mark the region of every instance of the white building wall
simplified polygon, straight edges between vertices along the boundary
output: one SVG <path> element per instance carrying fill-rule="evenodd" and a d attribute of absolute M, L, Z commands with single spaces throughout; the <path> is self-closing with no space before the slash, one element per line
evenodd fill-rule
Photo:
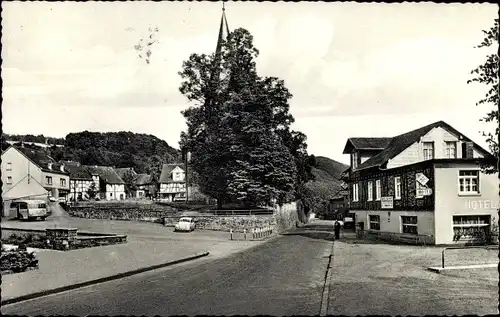
<path fill-rule="evenodd" d="M 405 211 L 383 210 L 374 211 L 356 210 L 352 210 L 351 212 L 355 213 L 356 222 L 364 222 L 364 229 L 369 231 L 369 215 L 380 215 L 380 231 L 394 233 L 403 234 L 401 216 L 417 216 L 417 229 L 419 235 L 423 235 L 434 236 L 434 213 L 431 211 Z"/>
<path fill-rule="evenodd" d="M 413 144 L 399 154 L 388 162 L 387 168 L 393 168 L 423 161 L 423 147 L 422 142 L 434 142 L 434 157 L 438 159 L 446 158 L 445 146 L 445 142 L 457 142 L 456 147 L 457 158 L 462 158 L 462 142 L 459 138 L 459 136 L 452 133 L 441 127 L 438 127 L 433 129 L 423 136 L 420 141 Z M 479 158 L 483 157 L 476 148 L 474 151 L 474 158 Z"/>
<path fill-rule="evenodd" d="M 123 200 L 126 198 L 125 191 L 125 186 L 122 184 L 106 184 L 106 200 Z"/>
<path fill-rule="evenodd" d="M 74 200 L 77 196 L 78 198 L 78 193 L 82 193 L 82 197 L 86 199 L 88 198 L 88 190 L 93 182 L 94 181 L 86 180 L 81 180 L 71 179 L 70 182 L 70 191 L 68 195 L 69 198 L 73 198 Z M 98 182 L 96 185 L 96 193 L 98 190 L 97 191 L 98 186 Z"/>
<path fill-rule="evenodd" d="M 22 154 L 14 148 L 12 146 L 2 154 L 1 159 L 1 170 L 2 174 L 1 177 L 3 185 L 2 186 L 2 192 L 5 192 L 13 187 L 25 177 L 29 174 L 37 181 L 43 186 L 42 177 L 42 173 L 41 169 L 31 162 Z M 13 182 L 9 185 L 7 181 L 9 176 L 10 176 Z M 10 166 L 10 171 L 6 169 Z"/>
<path fill-rule="evenodd" d="M 480 173 L 479 178 L 479 194 L 460 195 L 458 192 L 458 178 L 459 170 L 472 169 L 478 170 L 480 168 L 472 164 L 448 164 L 446 167 L 444 164 L 435 168 L 436 199 L 435 202 L 436 218 L 435 222 L 436 240 L 436 244 L 449 244 L 453 243 L 453 216 L 464 215 L 488 215 L 492 217 L 492 222 L 497 222 L 499 202 L 498 191 L 498 174 L 489 174 Z"/>

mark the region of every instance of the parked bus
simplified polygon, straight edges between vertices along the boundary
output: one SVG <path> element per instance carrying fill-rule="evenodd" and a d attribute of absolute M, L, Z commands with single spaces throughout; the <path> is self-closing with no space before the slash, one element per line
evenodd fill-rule
<path fill-rule="evenodd" d="M 46 200 L 17 200 L 11 203 L 11 207 L 16 209 L 18 219 L 28 220 L 29 219 L 38 219 L 45 220 L 45 218 L 49 216 L 49 212 Z"/>

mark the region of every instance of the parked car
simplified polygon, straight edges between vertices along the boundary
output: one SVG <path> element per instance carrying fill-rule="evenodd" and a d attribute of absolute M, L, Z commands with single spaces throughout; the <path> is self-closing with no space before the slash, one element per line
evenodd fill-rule
<path fill-rule="evenodd" d="M 182 217 L 176 225 L 174 231 L 184 231 L 189 232 L 194 230 L 196 225 L 195 222 L 194 218 L 190 217 Z"/>
<path fill-rule="evenodd" d="M 66 199 L 64 197 L 60 197 L 58 200 L 59 203 L 66 203 Z"/>
<path fill-rule="evenodd" d="M 56 202 L 56 198 L 52 196 L 50 196 L 49 199 L 50 202 Z"/>

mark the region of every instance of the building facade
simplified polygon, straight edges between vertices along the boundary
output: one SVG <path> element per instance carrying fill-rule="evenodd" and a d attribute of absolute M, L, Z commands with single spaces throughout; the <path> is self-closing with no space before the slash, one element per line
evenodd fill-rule
<path fill-rule="evenodd" d="M 491 224 L 497 221 L 498 196 L 497 189 L 498 185 L 497 174 L 485 174 L 481 165 L 493 158 L 490 154 L 445 122 L 440 121 L 419 129 L 391 138 L 369 138 L 365 141 L 360 138 L 347 141 L 344 153 L 351 155 L 351 165 L 348 174 L 350 210 L 355 214 L 359 229 L 381 233 L 386 233 L 403 240 L 417 236 L 426 243 L 441 244 L 466 243 L 488 234 L 491 230 Z"/>
<path fill-rule="evenodd" d="M 71 166 L 66 167 L 70 173 L 70 192 L 68 197 L 70 201 L 87 200 L 97 198 L 105 200 L 123 200 L 126 198 L 125 191 L 125 183 L 118 174 L 112 167 L 104 166 L 93 166 L 76 164 Z"/>
<path fill-rule="evenodd" d="M 7 193 L 17 186 L 26 186 L 32 181 L 36 182 L 48 192 L 48 195 L 58 198 L 65 197 L 69 192 L 69 173 L 65 170 L 64 165 L 57 163 L 43 151 L 20 147 L 11 146 L 2 153 L 2 161 L 1 165 L 3 186 L 2 187 L 2 194 Z"/>
<path fill-rule="evenodd" d="M 183 164 L 163 164 L 162 170 L 159 181 L 159 198 L 164 199 L 168 201 L 181 201 L 186 200 L 186 174 L 184 169 Z"/>

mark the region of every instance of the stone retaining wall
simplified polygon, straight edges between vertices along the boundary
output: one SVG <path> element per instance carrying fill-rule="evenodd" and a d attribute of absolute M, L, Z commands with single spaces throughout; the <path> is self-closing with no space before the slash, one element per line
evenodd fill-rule
<path fill-rule="evenodd" d="M 177 214 L 177 212 L 174 208 L 167 206 L 155 204 L 130 205 L 124 204 L 94 204 L 96 205 L 75 206 L 71 206 L 68 211 L 69 214 L 74 217 L 96 219 L 127 220 L 159 222 L 165 217 Z"/>
<path fill-rule="evenodd" d="M 276 218 L 272 215 L 247 216 L 247 215 L 222 216 L 214 215 L 202 215 L 200 216 L 195 216 L 196 222 L 196 228 L 205 230 L 224 231 L 228 231 L 230 230 L 243 232 L 244 228 L 248 230 L 255 228 L 260 228 L 269 227 L 276 228 Z M 181 217 L 182 216 L 174 216 L 172 217 L 165 217 L 163 223 L 165 226 L 174 227 Z"/>
<path fill-rule="evenodd" d="M 295 227 L 300 221 L 298 216 L 297 203 L 295 202 L 291 202 L 280 206 L 274 206 L 273 208 L 277 226 L 276 227 L 278 232 L 282 232 L 290 229 Z"/>
<path fill-rule="evenodd" d="M 279 233 L 295 227 L 299 220 L 296 203 L 292 202 L 281 206 L 277 206 L 273 207 L 273 214 L 265 215 L 224 215 L 200 214 L 194 216 L 197 221 L 197 227 L 201 229 L 221 231 L 228 231 L 231 229 L 238 231 L 248 230 L 259 228 L 272 227 L 275 231 Z M 71 216 L 83 218 L 98 219 L 127 220 L 145 221 L 163 223 L 164 225 L 173 227 L 181 217 L 181 213 L 172 207 L 156 204 L 114 204 L 109 203 L 105 204 L 100 204 L 76 206 L 72 206 L 68 212 Z"/>

